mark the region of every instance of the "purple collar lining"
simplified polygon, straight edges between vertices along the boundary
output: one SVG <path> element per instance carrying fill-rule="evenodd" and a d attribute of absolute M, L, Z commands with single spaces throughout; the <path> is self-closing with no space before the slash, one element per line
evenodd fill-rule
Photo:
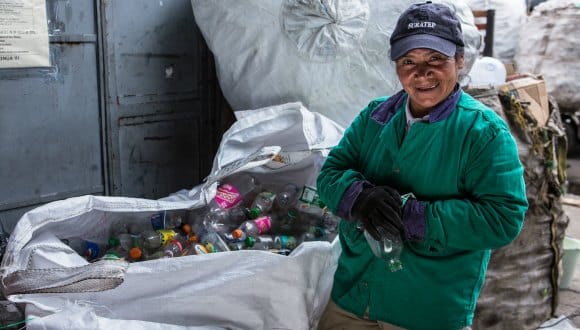
<path fill-rule="evenodd" d="M 398 109 L 408 97 L 404 90 L 401 90 L 379 105 L 371 114 L 371 118 L 380 124 L 384 125 L 392 118 Z M 435 107 L 429 114 L 429 122 L 432 123 L 443 120 L 450 116 L 457 104 L 462 93 L 462 88 L 457 84 L 454 90 L 450 96 L 437 105 Z"/>

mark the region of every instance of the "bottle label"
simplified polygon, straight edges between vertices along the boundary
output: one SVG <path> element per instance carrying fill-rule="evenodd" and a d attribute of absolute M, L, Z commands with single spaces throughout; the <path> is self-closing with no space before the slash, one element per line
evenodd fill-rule
<path fill-rule="evenodd" d="M 271 218 L 268 216 L 263 216 L 254 220 L 255 223 L 258 229 L 259 233 L 260 234 L 264 233 L 270 230 L 271 226 Z"/>
<path fill-rule="evenodd" d="M 208 252 L 206 248 L 203 245 L 199 244 L 195 244 L 193 248 L 195 252 L 195 254 L 207 254 Z"/>
<path fill-rule="evenodd" d="M 96 258 L 100 256 L 101 250 L 98 244 L 93 242 L 87 241 L 86 243 L 85 258 L 86 256 L 87 260 L 91 260 Z"/>
<path fill-rule="evenodd" d="M 165 228 L 164 224 L 165 220 L 165 214 L 164 212 L 160 212 L 151 216 L 150 220 L 153 230 L 158 230 L 163 229 Z"/>
<path fill-rule="evenodd" d="M 292 236 L 282 235 L 279 237 L 280 241 L 280 245 L 282 249 L 292 249 L 296 248 L 297 244 L 297 239 L 294 237 Z"/>
<path fill-rule="evenodd" d="M 162 240 L 161 245 L 164 245 L 171 240 L 177 235 L 177 232 L 173 230 L 167 229 L 160 229 L 162 230 L 158 230 L 158 231 L 161 235 Z"/>
<path fill-rule="evenodd" d="M 311 204 L 317 199 L 318 199 L 318 194 L 316 188 L 308 186 L 304 186 L 300 197 L 300 201 Z"/>
<path fill-rule="evenodd" d="M 308 186 L 304 185 L 303 189 L 299 198 L 300 201 L 308 205 L 314 206 L 317 207 L 322 208 L 325 206 L 321 199 L 320 198 L 317 191 L 315 187 Z"/>
<path fill-rule="evenodd" d="M 222 184 L 217 189 L 216 195 L 214 199 L 219 206 L 224 209 L 228 209 L 233 207 L 237 205 L 242 201 L 242 197 L 239 191 L 233 186 L 229 184 Z"/>
<path fill-rule="evenodd" d="M 185 249 L 184 248 L 181 242 L 177 240 L 172 240 L 170 243 L 175 245 L 179 252 L 181 252 Z"/>

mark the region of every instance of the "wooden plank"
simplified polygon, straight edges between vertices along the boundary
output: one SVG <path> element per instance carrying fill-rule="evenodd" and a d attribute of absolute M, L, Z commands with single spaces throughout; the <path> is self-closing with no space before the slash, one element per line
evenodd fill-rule
<path fill-rule="evenodd" d="M 569 205 L 577 207 L 580 207 L 580 200 L 578 199 L 567 197 L 563 196 L 562 199 L 563 204 Z"/>

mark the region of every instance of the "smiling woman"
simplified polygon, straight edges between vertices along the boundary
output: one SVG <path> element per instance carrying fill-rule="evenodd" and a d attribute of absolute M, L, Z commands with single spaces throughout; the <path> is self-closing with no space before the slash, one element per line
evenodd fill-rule
<path fill-rule="evenodd" d="M 414 117 L 422 117 L 428 114 L 432 108 L 438 104 L 450 95 L 456 87 L 458 82 L 459 72 L 463 66 L 463 54 L 459 53 L 453 57 L 449 57 L 436 51 L 425 48 L 418 48 L 410 51 L 396 60 L 396 71 L 403 88 L 409 96 L 410 102 L 410 111 Z"/>
<path fill-rule="evenodd" d="M 506 123 L 492 110 L 462 91 L 458 81 L 459 73 L 464 65 L 464 46 L 460 22 L 454 12 L 444 5 L 428 2 L 412 5 L 400 16 L 390 40 L 391 48 L 390 58 L 395 62 L 397 77 L 403 89 L 391 96 L 374 99 L 364 108 L 346 131 L 340 143 L 330 152 L 318 178 L 318 191 L 321 199 L 336 214 L 344 219 L 339 226 L 339 235 L 342 249 L 334 279 L 331 300 L 320 321 L 320 329 L 352 328 L 401 329 L 465 329 L 470 327 L 492 249 L 508 244 L 520 233 L 527 207 L 524 178 L 516 144 Z M 393 273 L 368 247 L 361 228 L 376 239 L 386 233 L 403 242 L 400 259 L 403 268 Z"/>

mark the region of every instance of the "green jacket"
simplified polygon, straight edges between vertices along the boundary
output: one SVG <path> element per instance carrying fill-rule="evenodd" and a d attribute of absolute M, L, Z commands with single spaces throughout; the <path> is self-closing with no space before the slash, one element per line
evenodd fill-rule
<path fill-rule="evenodd" d="M 341 307 L 361 317 L 368 311 L 368 317 L 410 329 L 459 329 L 471 324 L 477 299 L 483 283 L 491 249 L 507 245 L 520 233 L 527 207 L 523 169 L 519 160 L 517 146 L 505 122 L 490 109 L 459 89 L 452 104 L 437 113 L 431 112 L 429 122 L 416 122 L 406 133 L 405 106 L 407 95 L 401 92 L 389 100 L 385 97 L 374 100 L 361 112 L 346 131 L 341 141 L 330 153 L 321 171 L 317 181 L 319 195 L 329 208 L 345 219 L 339 224 L 339 234 L 342 250 L 335 275 L 331 297 Z M 389 272 L 384 261 L 373 255 L 350 213 L 354 201 L 362 188 L 362 182 L 393 187 L 403 194 L 412 192 L 423 207 L 418 214 L 424 219 L 424 233 L 420 241 L 405 243 L 401 257 L 404 270 Z"/>

